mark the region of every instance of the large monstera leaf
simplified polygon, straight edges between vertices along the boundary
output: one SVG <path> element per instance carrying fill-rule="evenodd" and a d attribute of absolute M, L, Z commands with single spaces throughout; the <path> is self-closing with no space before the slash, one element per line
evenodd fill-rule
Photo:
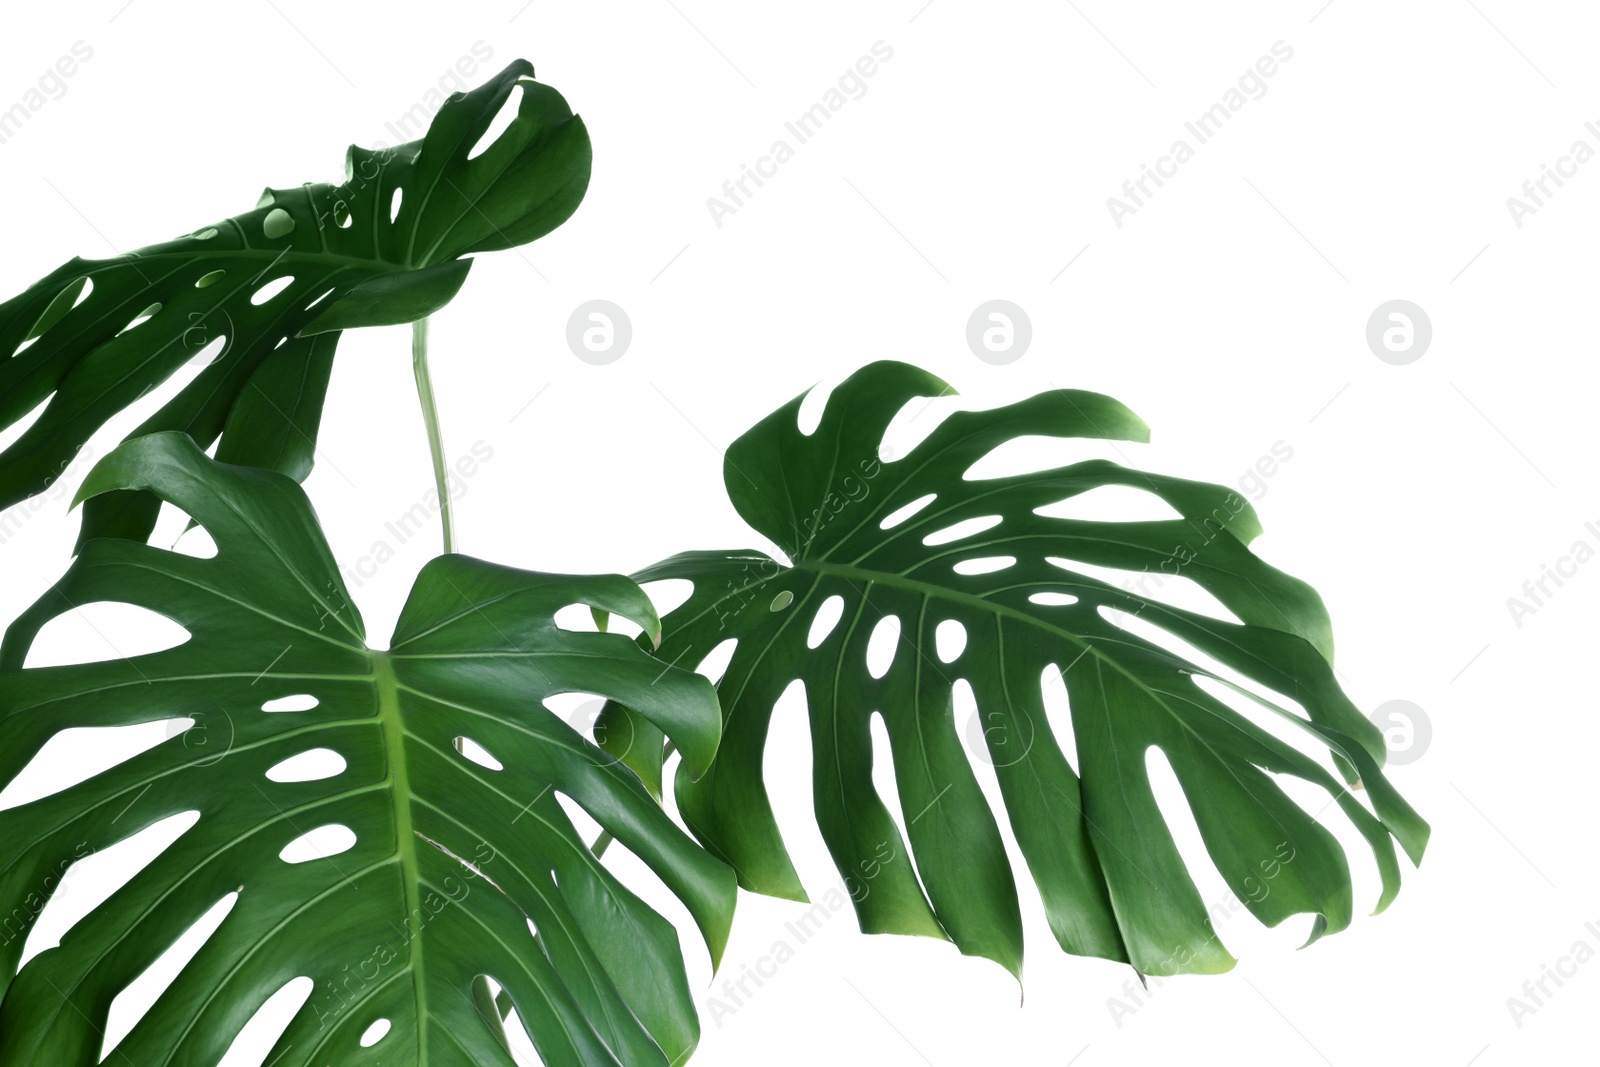
<path fill-rule="evenodd" d="M 207 446 L 220 437 L 219 460 L 279 470 L 299 480 L 311 470 L 314 443 L 339 330 L 416 321 L 455 296 L 470 267 L 469 253 L 503 249 L 536 240 L 572 215 L 587 189 L 592 156 L 587 131 L 556 90 L 532 80 L 532 65 L 517 60 L 484 86 L 446 101 L 422 140 L 383 150 L 348 149 L 344 182 L 266 190 L 257 208 L 172 241 L 105 260 L 74 259 L 0 307 L 0 428 L 15 422 L 49 399 L 36 421 L 0 457 L 0 509 L 47 489 L 98 427 L 207 350 L 217 353 L 195 378 L 135 431 L 135 436 L 178 429 Z M 87 509 L 82 540 L 106 534 L 145 539 L 159 507 L 148 493 L 101 496 Z M 522 94 L 512 122 L 480 154 L 471 154 L 511 94 Z"/>
<path fill-rule="evenodd" d="M 953 413 L 908 454 L 885 463 L 878 455 L 887 425 L 908 401 L 950 392 L 941 380 L 901 363 L 871 364 L 833 391 L 813 434 L 798 429 L 798 399 L 758 424 L 727 451 L 724 480 L 740 516 L 789 555 L 782 564 L 756 551 L 686 553 L 634 575 L 639 580 L 690 579 L 694 592 L 666 618 L 662 658 L 692 667 L 730 638 L 737 642 L 718 687 L 725 715 L 723 743 L 708 773 L 680 775 L 675 794 L 688 827 L 754 891 L 805 900 L 763 786 L 763 759 L 772 708 L 791 681 L 801 680 L 810 716 L 815 815 L 866 931 L 934 935 L 1019 972 L 1023 945 L 1017 891 L 999 829 L 969 760 L 953 710 L 957 684 L 969 685 L 1009 821 L 1061 947 L 1073 953 L 1131 962 L 1142 973 L 1220 972 L 1232 965 L 1163 818 L 1147 769 L 1147 751 L 1158 748 L 1174 770 L 1212 860 L 1238 897 L 1266 924 L 1313 912 L 1313 938 L 1349 924 L 1353 897 L 1346 857 L 1334 837 L 1277 785 L 1274 773 L 1321 785 L 1370 843 L 1383 878 L 1380 911 L 1399 890 L 1394 838 L 1418 861 L 1428 828 L 1382 777 L 1383 741 L 1335 683 L 1328 618 L 1314 590 L 1259 560 L 1245 545 L 1259 531 L 1253 510 L 1233 491 L 1094 460 L 1021 476 L 966 479 L 967 470 L 1002 443 L 1024 436 L 1146 440 L 1147 427 L 1117 401 L 1065 389 L 999 409 Z M 1105 485 L 1145 491 L 1178 514 L 1165 521 L 1101 522 L 1041 515 L 1039 510 Z M 1097 567 L 1196 582 L 1238 619 L 1197 614 L 1092 575 Z M 653 728 L 620 706 L 607 707 L 605 741 L 625 737 L 628 759 L 648 782 L 660 782 L 659 746 L 638 743 Z M 885 726 L 910 850 L 872 780 L 874 714 Z M 1301 731 L 1310 744 L 1291 745 L 1219 697 L 1210 677 Z M 892 661 L 880 678 L 869 669 L 869 638 L 889 618 L 901 627 Z M 1041 680 L 1048 669 L 1065 680 L 1071 723 L 1048 718 Z M 949 621 L 965 629 L 965 648 L 948 661 L 940 655 L 935 631 Z M 1302 746 L 1322 754 L 1349 780 L 1363 782 L 1372 810 Z M 1118 624 L 1119 613 L 1160 628 L 1177 649 Z M 825 638 L 817 615 L 836 597 L 843 607 Z"/>
<path fill-rule="evenodd" d="M 112 1000 L 222 897 L 237 892 L 231 912 L 108 1059 L 128 1063 L 216 1063 L 258 1006 L 299 975 L 316 986 L 266 1059 L 274 1064 L 512 1064 L 485 976 L 501 985 L 547 1065 L 681 1064 L 699 1033 L 674 927 L 618 882 L 586 848 L 557 798 L 575 802 L 655 871 L 697 921 L 716 956 L 724 944 L 736 889 L 733 874 L 677 829 L 627 768 L 583 739 L 540 702 L 554 693 L 581 691 L 629 702 L 703 769 L 717 745 L 721 717 L 709 681 L 659 662 L 626 636 L 558 629 L 553 613 L 573 603 L 621 615 L 656 635 L 660 624 L 642 590 L 621 576 L 566 577 L 517 571 L 461 556 L 439 557 L 422 570 L 387 651 L 371 650 L 301 488 L 283 475 L 210 461 L 187 436 L 170 433 L 139 438 L 115 450 L 89 475 L 84 494 L 145 489 L 189 513 L 217 542 L 215 558 L 197 559 L 121 538 L 92 540 L 60 582 L 12 626 L 0 656 L 0 784 L 11 780 L 58 731 L 188 717 L 206 731 L 203 745 L 182 734 L 67 789 L 0 814 L 0 914 L 35 917 L 69 863 L 174 814 L 198 811 L 198 821 L 50 948 L 16 971 L 24 935 L 0 945 L 0 1061 L 10 1065 L 97 1064 Z M 131 603 L 170 617 L 191 633 L 185 644 L 155 654 L 78 666 L 21 669 L 39 627 L 64 610 L 97 600 Z M 303 835 L 336 823 L 355 833 L 350 850 L 291 864 L 279 853 Z M 319 781 L 267 777 L 281 762 L 318 748 L 337 752 L 346 769 Z M 314 698 L 310 710 L 266 711 L 290 695 Z M 381 1017 L 392 1029 L 370 1049 L 357 1042 Z"/>

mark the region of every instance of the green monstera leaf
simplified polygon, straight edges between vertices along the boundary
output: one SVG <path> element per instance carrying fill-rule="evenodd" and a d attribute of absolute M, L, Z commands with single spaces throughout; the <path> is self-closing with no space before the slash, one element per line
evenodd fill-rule
<path fill-rule="evenodd" d="M 416 321 L 453 298 L 470 268 L 469 253 L 505 249 L 540 238 L 571 216 L 587 189 L 592 154 L 586 129 L 555 90 L 532 80 L 532 65 L 518 60 L 482 87 L 447 100 L 422 140 L 383 150 L 349 149 L 344 182 L 267 190 L 256 209 L 169 242 L 105 260 L 74 259 L 0 307 L 0 428 L 14 423 L 48 400 L 39 416 L 0 457 L 0 509 L 47 489 L 98 427 L 207 350 L 217 353 L 197 376 L 140 427 L 134 436 L 178 429 L 206 446 L 221 438 L 216 456 L 227 462 L 275 469 L 301 480 L 308 472 L 339 330 Z M 83 540 L 101 535 L 148 538 L 158 507 L 150 493 L 98 497 L 86 510 Z M 513 92 L 522 93 L 514 119 L 481 153 L 473 151 Z"/>
<path fill-rule="evenodd" d="M 1429 829 L 1381 775 L 1382 739 L 1335 682 L 1328 616 L 1312 588 L 1264 563 L 1245 547 L 1260 528 L 1249 504 L 1227 488 L 1141 472 L 1099 459 L 1020 476 L 967 479 L 966 472 L 1000 445 L 1023 436 L 1145 441 L 1146 425 L 1110 397 L 1064 389 L 994 410 L 955 412 L 903 458 L 879 460 L 886 427 L 907 402 L 950 392 L 936 377 L 901 363 L 869 365 L 832 392 L 814 433 L 800 432 L 797 399 L 758 424 L 727 451 L 724 482 L 741 517 L 787 553 L 786 563 L 753 551 L 684 553 L 635 575 L 636 580 L 689 579 L 694 592 L 665 618 L 661 658 L 692 667 L 729 639 L 737 642 L 718 687 L 725 717 L 723 743 L 708 773 L 680 775 L 675 794 L 686 825 L 754 891 L 805 900 L 770 807 L 762 776 L 768 727 L 777 698 L 799 679 L 810 711 L 815 815 L 865 931 L 933 935 L 1020 973 L 1023 949 L 1017 889 L 995 816 L 980 787 L 953 712 L 957 686 L 969 686 L 1008 818 L 1059 943 L 1067 952 L 1129 962 L 1143 973 L 1220 972 L 1232 965 L 1158 806 L 1145 760 L 1157 748 L 1172 766 L 1214 865 L 1254 914 L 1267 924 L 1313 912 L 1313 939 L 1350 923 L 1353 897 L 1347 860 L 1335 838 L 1282 790 L 1271 775 L 1292 775 L 1324 788 L 1370 843 L 1382 875 L 1381 911 L 1399 889 L 1395 839 L 1419 861 Z M 1177 512 L 1170 520 L 1108 523 L 1050 516 L 1040 510 L 1106 485 L 1144 491 Z M 1197 582 L 1236 619 L 1212 618 L 1093 576 L 1099 567 Z M 600 725 L 647 782 L 660 783 L 658 731 L 619 703 L 608 707 Z M 873 783 L 872 716 L 885 726 L 909 846 Z M 1209 678 L 1261 703 L 1260 714 L 1308 740 L 1297 747 L 1223 700 Z M 868 647 L 876 629 L 899 625 L 898 644 L 881 677 L 870 668 Z M 1043 695 L 1045 671 L 1064 680 L 1071 715 L 1051 720 Z M 1304 746 L 1365 787 L 1371 810 Z M 964 649 L 941 648 L 936 632 L 954 622 L 964 630 Z M 1157 641 L 1118 619 L 1131 617 L 1173 640 Z"/>
<path fill-rule="evenodd" d="M 626 636 L 560 629 L 553 615 L 573 603 L 629 618 L 654 638 L 660 625 L 644 592 L 621 576 L 568 577 L 519 571 L 452 554 L 430 562 L 418 577 L 388 650 L 371 649 L 302 489 L 285 475 L 211 461 L 188 436 L 164 432 L 121 445 L 88 476 L 83 495 L 140 490 L 180 508 L 213 536 L 218 552 L 206 560 L 115 537 L 92 540 L 59 583 L 13 625 L 0 652 L 0 785 L 10 781 L 58 731 L 189 717 L 206 728 L 203 746 L 181 734 L 62 791 L 0 813 L 0 915 L 32 917 L 70 863 L 177 813 L 198 812 L 197 821 L 61 939 L 17 970 L 23 935 L 0 944 L 0 1063 L 56 1066 L 97 1063 L 112 1000 L 224 896 L 238 894 L 224 920 L 108 1058 L 125 1063 L 216 1063 L 262 1003 L 300 976 L 315 986 L 265 1060 L 279 1067 L 411 1063 L 512 1065 L 490 978 L 525 1025 L 546 1065 L 681 1064 L 699 1035 L 676 930 L 603 868 L 574 829 L 557 796 L 577 804 L 655 872 L 697 921 L 715 957 L 724 947 L 736 890 L 734 875 L 675 826 L 628 769 L 581 737 L 540 702 L 555 693 L 588 692 L 625 702 L 674 739 L 693 768 L 704 771 L 718 743 L 721 716 L 709 681 L 656 660 Z M 42 625 L 65 610 L 99 600 L 139 605 L 182 624 L 190 638 L 167 651 L 93 664 L 23 669 L 24 657 Z M 354 832 L 349 850 L 292 863 L 281 857 L 290 845 L 331 824 Z M 344 761 L 341 773 L 305 782 L 268 774 L 287 760 L 324 748 Z M 379 1018 L 392 1026 L 372 1048 L 358 1043 Z"/>

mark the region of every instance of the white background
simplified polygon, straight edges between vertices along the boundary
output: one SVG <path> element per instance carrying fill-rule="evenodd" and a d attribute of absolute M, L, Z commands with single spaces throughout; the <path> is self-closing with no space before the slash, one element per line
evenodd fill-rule
<path fill-rule="evenodd" d="M 0 152 L 6 243 L 0 290 L 11 295 L 74 253 L 100 257 L 170 237 L 251 207 L 261 186 L 338 179 L 345 144 L 397 140 L 386 129 L 481 40 L 494 57 L 471 83 L 522 55 L 584 115 L 596 146 L 593 186 L 575 218 L 533 247 L 481 257 L 463 294 L 434 321 L 434 367 L 450 455 L 481 441 L 494 449 L 458 505 L 464 551 L 542 571 L 628 571 L 683 549 L 756 545 L 722 496 L 720 451 L 754 420 L 801 391 L 880 357 L 917 361 L 983 406 L 1063 385 L 1112 393 L 1152 424 L 1155 443 L 1123 449 L 1134 464 L 1234 484 L 1280 441 L 1294 452 L 1256 492 L 1264 557 L 1320 588 L 1334 616 L 1343 684 L 1363 710 L 1405 698 L 1430 718 L 1432 744 L 1391 777 L 1435 827 L 1429 855 L 1388 912 L 1298 953 L 1305 926 L 1266 932 L 1241 913 L 1219 929 L 1242 963 L 1227 976 L 1166 981 L 1129 1014 L 1129 968 L 1060 954 L 1025 879 L 1026 1003 L 1001 969 L 933 942 L 859 936 L 846 912 L 801 946 L 785 928 L 801 907 L 745 896 L 716 984 L 699 943 L 685 939 L 706 1033 L 694 1063 L 1063 1063 L 1514 1064 L 1591 1059 L 1600 962 L 1584 965 L 1519 1025 L 1506 1002 L 1582 941 L 1600 950 L 1600 874 L 1591 834 L 1597 725 L 1592 670 L 1600 563 L 1585 565 L 1519 626 L 1506 603 L 1600 523 L 1593 483 L 1593 237 L 1600 207 L 1600 161 L 1583 168 L 1518 228 L 1505 202 L 1582 137 L 1599 150 L 1600 84 L 1590 53 L 1600 20 L 1582 5 L 1478 1 L 1180 5 L 903 3 L 756 5 L 693 0 L 343 5 L 286 0 L 215 4 L 102 0 L 13 11 L 0 44 L 0 110 L 81 40 L 94 55 Z M 339 559 L 352 567 L 432 485 L 403 328 L 349 334 L 340 347 L 311 494 Z M 719 228 L 705 204 L 881 40 L 894 54 L 820 133 Z M 1265 88 L 1119 229 L 1105 203 L 1215 103 L 1279 40 L 1294 50 Z M 768 772 L 790 846 L 815 898 L 838 882 L 809 813 L 809 753 L 799 708 L 784 708 L 774 730 Z M 62 571 L 77 528 L 64 491 L 25 521 L 0 552 L 0 616 L 11 619 Z M 965 344 L 968 314 L 993 297 L 1015 301 L 1032 318 L 1032 347 L 1010 366 L 982 363 Z M 566 348 L 567 316 L 595 297 L 617 302 L 633 321 L 633 344 L 615 364 L 589 366 Z M 376 642 L 385 641 L 412 577 L 438 545 L 430 529 L 354 590 Z M 1435 336 L 1421 360 L 1393 367 L 1367 349 L 1367 316 L 1396 297 L 1425 308 Z M 150 634 L 116 619 L 54 632 L 33 662 L 58 661 L 97 642 L 131 654 Z M 721 985 L 784 940 L 797 954 L 729 1015 Z M 1358 903 L 1377 895 L 1369 858 L 1355 851 Z M 138 421 L 129 414 L 93 442 L 99 456 Z M 1196 870 L 1209 903 L 1229 898 L 1214 870 Z"/>

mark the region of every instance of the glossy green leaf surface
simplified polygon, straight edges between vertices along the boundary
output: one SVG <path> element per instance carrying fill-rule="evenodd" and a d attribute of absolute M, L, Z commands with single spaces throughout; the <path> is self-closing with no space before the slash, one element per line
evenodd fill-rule
<path fill-rule="evenodd" d="M 746 432 L 726 453 L 725 484 L 741 517 L 786 552 L 786 563 L 754 551 L 684 553 L 635 575 L 638 580 L 690 579 L 694 593 L 666 617 L 661 658 L 691 667 L 729 639 L 737 643 L 718 687 L 725 720 L 722 748 L 704 777 L 679 776 L 675 792 L 685 823 L 755 891 L 804 900 L 767 796 L 762 761 L 796 758 L 766 747 L 773 706 L 793 680 L 802 682 L 809 712 L 816 819 L 866 931 L 935 935 L 1020 973 L 1023 952 L 1018 890 L 997 819 L 1008 820 L 1062 949 L 1131 963 L 1144 974 L 1213 973 L 1233 966 L 1161 812 L 1146 760 L 1156 750 L 1171 766 L 1211 859 L 1232 891 L 1267 925 L 1311 912 L 1314 937 L 1346 927 L 1354 909 L 1348 861 L 1333 835 L 1282 790 L 1274 776 L 1293 776 L 1321 786 L 1370 844 L 1382 876 L 1381 910 L 1399 889 L 1395 840 L 1419 861 L 1429 828 L 1382 777 L 1383 739 L 1341 691 L 1332 671 L 1331 625 L 1311 587 L 1267 565 L 1245 546 L 1260 530 L 1252 507 L 1231 489 L 1138 471 L 1100 459 L 1006 477 L 967 478 L 968 470 L 1002 444 L 1026 436 L 1144 441 L 1147 427 L 1115 399 L 1064 389 L 998 409 L 953 413 L 904 457 L 878 458 L 886 427 L 907 402 L 949 392 L 943 381 L 903 363 L 881 362 L 861 370 L 831 393 L 815 432 L 798 429 L 799 398 Z M 1171 507 L 1171 519 L 1111 523 L 1051 515 L 1052 507 L 1103 486 L 1137 490 Z M 661 775 L 649 723 L 614 705 L 606 710 L 605 733 L 647 782 Z M 1221 605 L 1217 617 L 1171 606 L 1158 596 L 1096 575 L 1103 567 L 1198 585 Z M 891 759 L 905 833 L 872 782 L 874 758 Z M 873 672 L 867 652 L 875 629 L 899 624 L 888 668 Z M 1004 810 L 990 807 L 974 769 L 974 755 L 992 765 Z M 1043 696 L 1047 673 L 1063 680 L 1070 711 L 1052 715 Z M 954 622 L 964 631 L 964 649 L 941 656 L 937 630 Z M 957 687 L 969 688 L 979 730 L 955 715 Z M 888 753 L 873 751 L 873 716 L 887 729 Z M 834 597 L 841 608 L 830 630 L 816 620 Z M 1329 769 L 1364 783 L 1366 802 Z"/>
<path fill-rule="evenodd" d="M 659 661 L 626 636 L 558 628 L 554 613 L 576 603 L 626 618 L 659 636 L 657 615 L 638 586 L 619 576 L 570 577 L 519 571 L 452 554 L 431 561 L 417 579 L 388 650 L 372 650 L 302 489 L 285 475 L 210 461 L 187 436 L 166 432 L 129 441 L 90 473 L 83 495 L 144 490 L 188 513 L 218 545 L 208 560 L 111 537 L 90 541 L 62 580 L 12 626 L 0 651 L 0 785 L 12 780 L 60 730 L 192 718 L 188 730 L 63 790 L 0 813 L 0 914 L 27 916 L 23 930 L 0 946 L 0 1063 L 57 1066 L 99 1063 L 111 1003 L 215 903 L 237 892 L 227 917 L 111 1054 L 108 1063 L 216 1063 L 260 1004 L 299 976 L 315 988 L 264 1060 L 278 1067 L 373 1064 L 512 1064 L 484 976 L 499 984 L 549 1066 L 681 1064 L 699 1034 L 676 929 L 607 871 L 586 847 L 557 797 L 579 806 L 656 873 L 696 920 L 715 958 L 725 943 L 735 895 L 734 875 L 673 824 L 631 772 L 581 737 L 541 702 L 561 692 L 591 693 L 626 703 L 676 742 L 693 768 L 704 771 L 719 741 L 720 717 L 710 682 Z M 193 811 L 198 820 L 51 947 L 16 969 L 26 934 L 68 866 L 170 816 Z M 71 608 L 100 600 L 141 606 L 181 624 L 189 640 L 165 651 L 78 666 L 22 668 L 41 626 Z M 323 826 L 345 826 L 355 837 L 348 850 L 285 861 L 282 850 Z M 344 769 L 310 781 L 268 773 L 313 749 L 336 752 Z M 379 1018 L 392 1026 L 371 1048 L 358 1042 Z M 466 755 L 480 746 L 500 769 Z"/>
<path fill-rule="evenodd" d="M 413 321 L 438 309 L 456 293 L 471 263 L 462 256 L 521 245 L 552 231 L 574 212 L 587 188 L 592 154 L 586 130 L 556 90 L 532 80 L 532 65 L 518 60 L 477 90 L 448 99 L 421 140 L 382 150 L 349 149 L 343 182 L 266 190 L 257 208 L 171 241 L 105 260 L 74 259 L 0 307 L 0 427 L 12 425 L 48 400 L 39 416 L 0 457 L 0 509 L 45 490 L 99 426 L 196 359 L 211 354 L 203 369 L 134 433 L 182 430 L 206 447 L 221 436 L 221 457 L 302 477 L 309 468 L 338 330 Z M 158 508 L 150 494 L 117 493 L 95 499 L 86 511 L 83 536 L 148 537 Z M 516 116 L 482 151 L 474 151 L 514 92 Z"/>

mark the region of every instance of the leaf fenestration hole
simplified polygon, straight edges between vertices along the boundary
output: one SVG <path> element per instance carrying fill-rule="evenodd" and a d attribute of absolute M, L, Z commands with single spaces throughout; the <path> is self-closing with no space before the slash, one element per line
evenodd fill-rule
<path fill-rule="evenodd" d="M 42 951 L 59 945 L 62 937 L 154 861 L 200 819 L 197 810 L 171 815 L 95 852 L 86 842 L 78 846 L 75 860 L 63 859 L 45 875 L 51 884 L 38 886 L 50 893 L 41 910 L 24 911 L 24 919 L 36 920 L 25 942 L 18 966 L 22 966 Z M 14 936 L 14 925 L 4 926 L 7 936 Z M 15 920 L 20 917 L 14 912 L 6 920 Z M 138 791 L 130 790 L 130 798 Z"/>
<path fill-rule="evenodd" d="M 162 310 L 163 305 L 159 301 L 146 308 L 133 318 L 118 334 L 125 333 L 141 325 L 146 322 Z"/>
<path fill-rule="evenodd" d="M 317 748 L 303 752 L 279 762 L 265 772 L 265 776 L 275 783 L 289 783 L 315 781 L 333 777 L 344 772 L 347 767 L 345 758 L 333 750 L 326 748 Z"/>
<path fill-rule="evenodd" d="M 656 608 L 658 615 L 663 617 L 675 610 L 687 601 L 693 593 L 694 583 L 686 579 L 660 579 L 654 581 L 641 583 L 641 587 Z"/>
<path fill-rule="evenodd" d="M 454 739 L 454 747 L 463 757 L 472 762 L 491 770 L 499 771 L 504 769 L 504 765 L 482 746 L 469 738 L 463 736 L 459 736 Z"/>
<path fill-rule="evenodd" d="M 942 663 L 951 663 L 964 653 L 968 638 L 966 628 L 961 622 L 954 620 L 943 620 L 935 628 L 935 646 L 938 657 Z"/>
<path fill-rule="evenodd" d="M 289 981 L 267 999 L 238 1033 L 217 1067 L 263 1067 L 269 1053 L 311 996 L 316 986 L 310 977 L 300 976 Z"/>
<path fill-rule="evenodd" d="M 295 280 L 293 275 L 279 278 L 267 283 L 261 287 L 251 296 L 250 301 L 252 305 L 259 306 L 273 299 L 290 286 Z"/>
<path fill-rule="evenodd" d="M 1073 595 L 1054 592 L 1038 592 L 1030 595 L 1028 599 L 1030 603 L 1045 606 L 1069 606 L 1079 602 L 1079 598 Z"/>
<path fill-rule="evenodd" d="M 737 638 L 728 638 L 721 642 L 706 655 L 695 668 L 696 672 L 701 674 L 714 683 L 719 682 L 732 659 L 738 643 Z"/>
<path fill-rule="evenodd" d="M 151 1009 L 159 998 L 211 937 L 235 905 L 239 895 L 237 891 L 225 895 L 204 913 L 168 948 L 147 967 L 138 978 L 120 991 L 111 1003 L 103 1038 L 100 1060 L 105 1061 L 132 1029 Z"/>
<path fill-rule="evenodd" d="M 280 851 L 279 857 L 284 863 L 297 864 L 331 857 L 350 850 L 358 842 L 355 833 L 342 824 L 328 824 L 300 835 L 291 841 Z"/>
<path fill-rule="evenodd" d="M 475 159 L 490 147 L 500 137 L 516 118 L 519 112 L 524 90 L 520 83 L 514 86 L 486 130 L 469 151 L 467 157 L 468 162 Z"/>
<path fill-rule="evenodd" d="M 875 679 L 880 679 L 886 674 L 893 662 L 900 642 L 901 622 L 897 616 L 887 614 L 877 622 L 870 636 L 866 652 L 866 662 L 869 674 Z"/>
<path fill-rule="evenodd" d="M 1058 665 L 1052 664 L 1044 668 L 1040 677 L 1040 692 L 1049 731 L 1053 736 L 1074 773 L 1078 773 L 1078 757 L 1069 700 L 1069 692 Z M 1045 724 L 1038 724 L 1041 732 Z"/>
<path fill-rule="evenodd" d="M 954 564 L 952 569 L 958 574 L 967 575 L 977 575 L 996 572 L 1013 566 L 1016 562 L 1016 557 L 1010 556 L 993 556 L 961 560 Z"/>
<path fill-rule="evenodd" d="M 400 212 L 403 198 L 403 187 L 396 187 L 393 192 L 390 207 L 390 219 L 392 223 L 397 219 Z"/>
<path fill-rule="evenodd" d="M 1129 522 L 1162 521 L 1182 518 L 1181 514 L 1164 500 L 1152 492 L 1121 485 L 1104 485 L 1095 487 L 1053 503 L 1034 509 L 1034 514 L 1050 518 L 1110 522 Z"/>
<path fill-rule="evenodd" d="M 282 207 L 272 209 L 264 218 L 262 224 L 264 236 L 269 239 L 274 239 L 288 235 L 295 229 L 296 223 L 293 217 Z"/>
<path fill-rule="evenodd" d="M 121 764 L 151 749 L 193 725 L 194 720 L 184 717 L 116 727 L 74 727 L 61 730 L 48 739 L 26 766 L 0 792 L 0 811 L 8 810 L 63 791 Z"/>
<path fill-rule="evenodd" d="M 269 700 L 263 703 L 261 710 L 268 713 L 291 712 L 300 712 L 307 711 L 317 708 L 320 702 L 317 697 L 307 694 L 295 694 Z"/>
<path fill-rule="evenodd" d="M 212 239 L 217 236 L 218 230 L 214 227 L 209 227 L 197 232 L 193 235 L 194 239 L 203 241 Z"/>
<path fill-rule="evenodd" d="M 40 630 L 31 644 L 24 664 L 26 668 L 74 665 L 128 659 L 165 651 L 182 645 L 190 639 L 190 634 L 183 626 L 147 608 L 118 602 L 97 601 L 83 604 L 50 620 Z M 117 634 L 116 644 L 112 644 L 109 634 Z"/>
<path fill-rule="evenodd" d="M 770 610 L 775 613 L 787 609 L 792 603 L 794 599 L 794 595 L 792 591 L 788 590 L 781 590 L 774 597 L 770 605 Z"/>
<path fill-rule="evenodd" d="M 209 287 L 222 279 L 227 274 L 226 270 L 218 269 L 209 272 L 199 278 L 195 283 L 195 288 L 202 289 Z"/>
<path fill-rule="evenodd" d="M 900 525 L 922 510 L 929 504 L 936 499 L 937 494 L 929 493 L 905 505 L 886 516 L 880 523 L 880 529 L 887 530 Z"/>
<path fill-rule="evenodd" d="M 807 639 L 807 648 L 816 649 L 834 630 L 842 617 L 844 602 L 840 595 L 835 594 L 827 598 L 819 608 L 813 620 Z"/>
<path fill-rule="evenodd" d="M 388 1018 L 380 1018 L 372 1023 L 362 1035 L 359 1040 L 360 1047 L 367 1048 L 374 1046 L 390 1032 L 392 1024 Z"/>
<path fill-rule="evenodd" d="M 978 534 L 994 527 L 1002 522 L 1002 516 L 991 515 L 967 519 L 943 528 L 923 538 L 922 544 L 931 547 L 948 543 Z"/>

